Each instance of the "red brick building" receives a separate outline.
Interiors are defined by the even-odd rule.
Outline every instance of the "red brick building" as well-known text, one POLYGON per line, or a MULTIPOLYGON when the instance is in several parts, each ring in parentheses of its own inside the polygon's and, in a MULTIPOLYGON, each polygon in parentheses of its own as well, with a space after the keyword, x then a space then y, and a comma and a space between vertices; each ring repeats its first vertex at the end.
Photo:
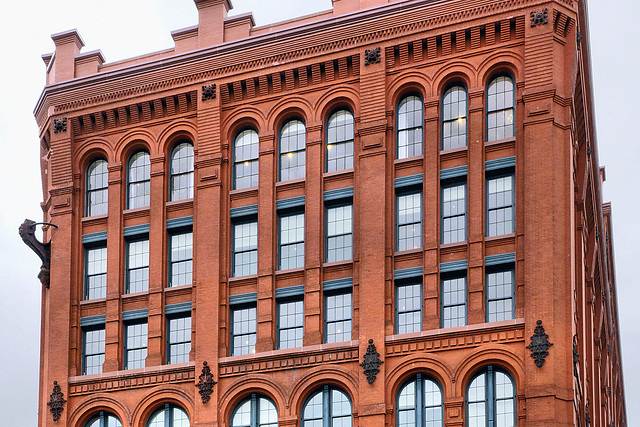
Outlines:
POLYGON ((626 426, 609 205, 603 204, 593 118, 586 2, 574 0, 333 0, 333 10, 257 28, 250 14, 228 17, 230 0, 197 0, 199 25, 172 33, 176 48, 114 63, 105 63, 100 51, 82 52, 83 42, 76 30, 54 35, 55 53, 43 56, 48 81, 34 112, 41 131, 42 172, 45 231, 43 289, 39 419, 40 426, 422 426, 626 426))

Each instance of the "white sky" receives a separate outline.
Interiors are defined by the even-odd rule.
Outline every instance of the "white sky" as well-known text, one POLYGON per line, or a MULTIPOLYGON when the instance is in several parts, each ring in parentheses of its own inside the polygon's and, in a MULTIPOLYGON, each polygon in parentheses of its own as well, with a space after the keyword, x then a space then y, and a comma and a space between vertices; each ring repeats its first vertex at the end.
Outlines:
MULTIPOLYGON (((1 200, 8 202, 0 212, 0 366, 0 425, 7 427, 36 426, 37 415, 41 285, 36 277, 40 264, 39 259, 20 240, 16 230, 25 218, 41 221, 42 213, 39 205, 43 199, 40 180, 38 131, 33 116, 33 109, 44 85, 45 68, 40 56, 55 49, 49 35, 76 27, 86 44, 83 52, 100 48, 109 62, 172 47, 171 31, 197 24, 197 13, 193 0, 111 0, 107 2, 92 0, 32 0, 7 2, 0 17, 0 58, 4 58, 2 68, 0 114, 7 122, 0 126, 0 142, 3 154, 0 159, 1 200)), ((594 92, 596 97, 599 162, 606 166, 605 201, 612 201, 618 294, 624 364, 628 425, 640 425, 640 413, 635 404, 640 398, 640 358, 632 357, 640 351, 640 318, 637 314, 635 281, 640 275, 640 264, 633 253, 638 250, 640 198, 636 192, 640 187, 640 151, 634 126, 640 118, 640 80, 624 76, 630 72, 634 75, 639 65, 640 33, 634 30, 640 11, 640 2, 592 1, 590 5, 590 26, 594 92)), ((253 11, 257 26, 331 8, 331 0, 233 0, 234 8, 231 15, 253 11)))

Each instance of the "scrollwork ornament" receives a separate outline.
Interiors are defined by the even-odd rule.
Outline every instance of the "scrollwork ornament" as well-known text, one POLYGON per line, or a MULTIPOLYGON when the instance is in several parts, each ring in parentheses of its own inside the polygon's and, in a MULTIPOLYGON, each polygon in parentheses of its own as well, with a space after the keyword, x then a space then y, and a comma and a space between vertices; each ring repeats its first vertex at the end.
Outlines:
POLYGON ((548 23, 548 8, 543 8, 543 9, 530 12, 531 22, 531 27, 535 27, 539 25, 544 25, 548 23))
POLYGON ((216 84, 212 84, 210 85, 203 85, 202 88, 202 98, 201 96, 202 101, 210 100, 216 98, 216 84))
POLYGON ((199 393, 201 396, 202 403, 205 404, 210 400, 210 396, 213 391, 213 387, 216 383, 213 378, 213 375, 206 361, 203 362, 202 372, 199 377, 199 381, 196 385, 199 389, 199 393))
POLYGON ((55 119, 53 121, 53 127, 54 133, 57 133, 66 132, 67 128, 67 121, 66 116, 65 118, 55 119))
POLYGON ((541 320, 537 320, 537 325, 531 338, 531 344, 526 347, 527 349, 531 350, 531 355, 535 360, 536 365, 539 369, 543 366, 545 359, 549 354, 548 349, 554 344, 548 341, 548 335, 546 334, 541 320))
POLYGON ((367 380, 369 384, 373 384, 376 378, 377 373, 379 373, 379 366, 384 363, 380 358, 380 354, 376 351, 376 347, 373 343, 373 339, 369 339, 368 344, 367 351, 363 357, 364 361, 360 365, 364 370, 365 375, 367 376, 367 380))
POLYGON ((378 47, 374 49, 366 49, 365 52, 365 66, 375 63, 379 63, 380 61, 380 47, 378 47))
POLYGON ((47 404, 53 416, 53 422, 57 421, 60 419, 63 408, 66 401, 60 387, 56 381, 54 381, 53 391, 50 396, 50 400, 47 404))

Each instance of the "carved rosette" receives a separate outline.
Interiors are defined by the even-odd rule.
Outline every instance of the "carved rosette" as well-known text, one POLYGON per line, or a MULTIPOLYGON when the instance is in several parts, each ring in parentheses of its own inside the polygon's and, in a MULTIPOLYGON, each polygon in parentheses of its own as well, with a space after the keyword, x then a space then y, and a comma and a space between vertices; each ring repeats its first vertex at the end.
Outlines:
POLYGON ((364 369, 364 373, 367 377, 368 384, 373 384, 376 378, 377 373, 379 373, 379 366, 384 363, 380 358, 380 354, 376 351, 376 347, 373 343, 373 339, 369 339, 368 344, 367 351, 363 358, 365 360, 359 365, 364 369))
POLYGON ((67 128, 67 121, 66 117, 64 118, 58 119, 54 119, 53 122, 53 127, 54 133, 57 133, 66 132, 67 128))
POLYGON ((531 355, 535 360, 536 365, 539 369, 543 366, 545 359, 549 354, 548 349, 553 345, 548 339, 548 335, 546 334, 541 320, 537 320, 537 325, 531 338, 531 344, 526 347, 527 349, 531 350, 531 355))
POLYGON ((53 391, 50 396, 50 401, 46 404, 48 405, 53 416, 53 422, 57 421, 60 419, 63 408, 66 401, 60 387, 56 381, 54 381, 53 391))
POLYGON ((216 84, 212 84, 210 85, 203 85, 202 88, 202 98, 201 96, 202 101, 210 100, 216 98, 216 84))
POLYGON ((199 389, 199 393, 201 396, 202 403, 205 404, 208 402, 213 391, 213 387, 216 383, 213 378, 213 375, 206 361, 204 361, 201 375, 199 377, 199 381, 196 385, 199 389))
POLYGON ((530 12, 531 22, 531 27, 535 27, 539 25, 544 25, 548 23, 548 8, 543 8, 543 9, 530 12))
POLYGON ((374 49, 366 49, 365 52, 365 66, 375 63, 379 63, 380 61, 380 47, 378 47, 374 49))

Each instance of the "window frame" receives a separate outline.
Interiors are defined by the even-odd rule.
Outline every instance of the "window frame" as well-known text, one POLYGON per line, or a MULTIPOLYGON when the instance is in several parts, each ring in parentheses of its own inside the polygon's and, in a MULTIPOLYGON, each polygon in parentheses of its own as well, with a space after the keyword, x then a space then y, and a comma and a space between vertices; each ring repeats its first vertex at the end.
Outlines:
POLYGON ((230 329, 229 327, 230 339, 229 352, 231 357, 236 356, 241 356, 255 354, 256 350, 255 345, 257 342, 257 302, 253 302, 249 303, 245 303, 237 304, 230 305, 230 329), (253 322, 253 331, 245 334, 234 334, 234 319, 238 311, 252 308, 255 312, 255 318, 253 322), (253 351, 249 351, 248 353, 237 353, 236 348, 234 345, 234 337, 239 336, 252 336, 252 334, 255 338, 255 342, 253 345, 253 351))
MULTIPOLYGON (((487 427, 492 426, 497 426, 497 418, 496 414, 497 400, 495 392, 496 388, 495 377, 495 373, 499 372, 506 376, 511 382, 513 393, 511 399, 513 403, 513 426, 517 426, 517 386, 513 377, 509 372, 494 365, 488 365, 476 371, 470 378, 465 387, 465 398, 464 402, 465 416, 465 425, 469 425, 469 403, 477 403, 481 401, 470 402, 469 397, 469 392, 471 384, 481 375, 485 375, 485 396, 484 400, 485 406, 485 424, 487 427)), ((509 399, 500 399, 504 401, 509 399)))
POLYGON ((487 82, 485 89, 485 108, 486 108, 484 116, 485 122, 485 142, 501 141, 502 139, 515 138, 516 124, 516 83, 513 75, 507 72, 502 72, 493 75, 487 82), (513 114, 513 119, 512 130, 513 136, 503 138, 491 139, 489 137, 489 114, 495 112, 509 110, 507 108, 493 110, 489 111, 489 90, 492 83, 500 77, 505 77, 511 80, 512 88, 512 105, 511 109, 513 114))
POLYGON ((485 294, 485 323, 492 323, 500 320, 489 320, 490 313, 489 310, 489 303, 493 301, 507 300, 511 300, 511 318, 506 320, 511 320, 515 319, 515 309, 516 311, 515 302, 515 290, 516 286, 515 265, 514 263, 507 263, 495 265, 485 267, 485 284, 484 288, 485 294), (497 298, 489 299, 489 275, 497 273, 505 273, 507 272, 511 273, 511 293, 509 298, 497 298))
POLYGON ((127 164, 127 197, 126 208, 131 209, 148 208, 150 205, 150 168, 151 170, 150 161, 150 152, 146 149, 141 149, 132 153, 129 158, 127 164), (149 170, 149 175, 145 174, 144 178, 136 181, 132 181, 131 176, 131 167, 135 157, 139 154, 146 154, 149 164, 148 166, 149 170), (145 191, 144 197, 149 197, 149 203, 141 206, 132 206, 132 198, 131 189, 133 184, 148 183, 149 187, 149 191, 147 195, 145 191))
MULTIPOLYGON (((323 338, 323 344, 346 342, 353 340, 353 314, 354 310, 353 297, 353 291, 352 286, 348 288, 338 289, 330 291, 323 291, 323 313, 324 319, 323 325, 324 329, 323 338), (342 295, 350 295, 350 318, 343 318, 336 320, 328 321, 328 314, 329 306, 328 301, 330 297, 336 297, 342 295), (341 322, 345 322, 350 321, 349 339, 340 341, 328 341, 328 328, 329 324, 335 324, 341 322)), ((342 332, 342 334, 346 334, 346 332, 342 332)))
POLYGON ((440 192, 440 240, 442 245, 449 244, 460 244, 466 242, 468 239, 468 188, 467 175, 462 176, 441 181, 440 192), (444 196, 445 189, 462 186, 464 187, 464 201, 465 205, 464 214, 450 215, 445 217, 444 210, 445 199, 444 196), (445 242, 445 219, 451 218, 464 216, 464 239, 453 242, 445 242))
POLYGON ((395 112, 396 127, 395 138, 395 160, 401 160, 424 155, 424 147, 425 143, 424 132, 424 100, 422 95, 418 92, 412 91, 404 94, 397 102, 395 112), (419 100, 421 105, 420 114, 420 126, 408 127, 400 129, 399 121, 400 107, 403 101, 410 97, 415 97, 419 100), (420 153, 413 156, 399 157, 399 148, 400 132, 416 130, 421 129, 421 134, 420 153))
MULTIPOLYGON (((302 118, 296 117, 292 117, 283 122, 278 133, 278 182, 286 182, 291 180, 302 179, 306 179, 306 123, 302 118), (282 136, 285 126, 292 122, 298 121, 303 126, 304 134, 304 143, 301 149, 294 150, 283 153, 282 149, 283 145, 282 140, 282 136), (303 176, 299 177, 284 179, 282 177, 283 168, 282 165, 282 157, 290 153, 294 153, 300 155, 302 152, 302 157, 305 161, 302 169, 303 171, 303 176)), ((299 134, 295 135, 299 137, 299 134)), ((293 168, 287 168, 288 170, 293 168)))
POLYGON ((234 218, 232 218, 231 225, 232 223, 231 238, 231 273, 230 277, 245 277, 257 274, 258 258, 258 241, 257 232, 258 222, 257 215, 250 215, 234 218), (254 223, 256 224, 256 243, 255 247, 247 250, 239 251, 236 250, 236 233, 237 235, 236 227, 239 226, 254 223), (255 271, 245 275, 236 275, 236 262, 235 258, 237 253, 248 253, 255 251, 256 255, 256 261, 254 269, 255 271))
POLYGON ((421 186, 416 188, 415 187, 397 188, 396 190, 395 205, 395 251, 397 252, 422 249, 424 244, 423 240, 424 228, 423 229, 424 217, 424 194, 421 186), (420 221, 417 223, 400 223, 400 206, 399 199, 403 197, 411 195, 418 195, 419 199, 420 221), (418 236, 419 236, 420 244, 417 248, 410 248, 400 249, 400 226, 408 226, 412 224, 419 224, 420 230, 418 236))
POLYGON ((463 82, 457 81, 446 86, 446 89, 442 92, 441 99, 441 104, 442 108, 440 120, 440 150, 444 151, 468 147, 468 127, 469 105, 469 98, 467 86, 463 82), (455 88, 460 88, 465 95, 465 114, 463 117, 465 120, 465 129, 464 136, 465 144, 458 147, 451 147, 445 148, 445 134, 444 129, 446 123, 450 123, 461 118, 445 120, 445 98, 448 92, 455 88))
POLYGON ((177 409, 181 411, 186 415, 187 419, 191 422, 187 410, 177 405, 168 403, 164 403, 155 410, 151 414, 146 420, 145 427, 150 427, 152 421, 154 417, 161 412, 164 412, 164 418, 163 427, 173 427, 174 422, 173 417, 174 413, 173 413, 172 409, 177 409))
POLYGON ((193 226, 187 226, 186 227, 174 228, 168 230, 168 248, 167 283, 167 287, 171 288, 179 286, 191 286, 193 283, 193 226), (173 238, 182 235, 186 235, 191 233, 191 257, 174 261, 173 256, 173 238), (191 265, 191 281, 182 285, 175 285, 173 282, 173 276, 174 264, 185 263, 190 261, 191 265))
POLYGON ((278 350, 285 349, 299 348, 304 346, 304 322, 305 318, 304 305, 304 295, 290 297, 277 299, 276 304, 276 347, 278 350), (301 314, 302 318, 302 324, 291 327, 283 328, 281 325, 281 308, 283 303, 284 304, 296 303, 301 301, 302 305, 302 310, 301 314), (303 334, 301 345, 296 347, 283 347, 281 340, 281 332, 284 330, 293 330, 301 328, 303 334))
POLYGON ((426 409, 427 407, 424 401, 424 386, 426 381, 429 381, 436 385, 440 393, 440 405, 431 405, 430 408, 439 407, 440 409, 440 418, 442 422, 442 427, 444 427, 444 394, 442 386, 433 376, 420 372, 404 381, 395 394, 395 426, 399 426, 400 422, 399 418, 401 409, 399 402, 401 392, 408 386, 411 384, 415 384, 415 400, 413 408, 415 412, 415 427, 424 427, 426 420, 426 409))
POLYGON ((122 423, 117 415, 111 412, 103 411, 105 410, 100 410, 98 413, 91 417, 88 421, 84 423, 84 427, 91 427, 90 425, 96 421, 100 420, 99 421, 98 427, 109 427, 108 421, 108 417, 114 419, 121 425, 118 427, 122 427, 122 423))
POLYGON ((423 288, 423 281, 417 278, 406 279, 396 280, 395 285, 395 296, 394 300, 395 306, 395 334, 415 333, 423 331, 424 311, 423 288), (419 290, 418 300, 419 304, 419 310, 408 310, 400 311, 399 292, 399 288, 404 287, 408 287, 410 286, 417 286, 419 290), (410 313, 418 311, 419 315, 420 321, 419 326, 419 330, 411 332, 399 332, 400 322, 400 315, 404 313, 410 313))
POLYGON ((314 419, 306 419, 304 415, 308 403, 320 393, 322 394, 322 405, 323 409, 322 414, 322 418, 323 426, 329 427, 333 425, 334 418, 339 419, 347 416, 343 415, 334 416, 332 411, 333 403, 331 392, 336 391, 345 396, 351 408, 349 417, 352 425, 353 421, 353 403, 349 394, 342 389, 331 385, 326 384, 321 387, 314 390, 305 399, 301 409, 300 418, 300 427, 304 427, 306 422, 316 420, 314 419))
POLYGON ((325 202, 324 211, 325 216, 324 221, 325 232, 324 233, 324 263, 345 262, 355 259, 353 251, 354 247, 354 209, 353 200, 350 196, 349 198, 341 199, 329 202, 325 202), (350 205, 351 209, 351 232, 333 235, 329 236, 329 210, 339 208, 345 207, 350 205), (351 257, 349 258, 337 260, 329 260, 329 239, 347 235, 351 235, 351 243, 350 247, 351 251, 351 257))
POLYGON ((304 268, 306 259, 305 254, 306 213, 303 205, 299 208, 295 208, 283 210, 277 212, 277 231, 278 235, 277 240, 277 270, 283 270, 304 268), (303 223, 302 232, 303 241, 297 241, 284 244, 282 242, 282 234, 283 230, 282 225, 282 219, 288 217, 295 217, 301 215, 303 223), (289 267, 285 269, 282 268, 282 250, 283 246, 294 246, 302 244, 303 253, 302 256, 302 265, 297 265, 294 267, 289 267))
POLYGON ((168 315, 166 315, 166 364, 188 363, 189 359, 189 354, 191 350, 191 340, 193 332, 192 318, 190 312, 184 312, 168 315), (186 341, 171 342, 170 338, 171 336, 171 331, 170 322, 173 320, 186 319, 188 318, 189 320, 188 336, 189 340, 186 341), (184 344, 189 342, 189 351, 186 355, 186 362, 171 362, 172 353, 171 348, 176 345, 184 344))
MULTIPOLYGON (((355 150, 355 117, 353 112, 350 108, 346 107, 339 107, 331 111, 326 120, 326 126, 324 146, 324 156, 325 158, 324 173, 337 173, 350 170, 354 168, 355 150), (353 135, 352 139, 337 140, 330 143, 329 140, 329 132, 331 121, 331 119, 341 111, 347 112, 351 118, 351 134, 353 135), (337 145, 340 144, 344 144, 347 148, 351 143, 351 167, 341 169, 329 170, 329 145, 337 145)), ((344 158, 348 159, 348 156, 344 158)), ((349 163, 346 160, 345 163, 349 163)))
POLYGON ((441 273, 440 282, 440 296, 441 300, 440 309, 440 328, 448 328, 459 327, 468 325, 468 282, 467 269, 443 273, 441 273), (464 304, 453 304, 445 305, 445 281, 450 280, 455 280, 458 279, 464 279, 464 304), (459 307, 464 306, 465 317, 463 325, 449 326, 445 326, 445 308, 450 307, 459 307))
POLYGON ((106 352, 106 325, 103 323, 96 325, 81 327, 82 337, 82 343, 81 366, 81 375, 94 375, 102 373, 102 365, 104 364, 104 360, 106 352), (97 353, 87 354, 87 340, 86 338, 87 332, 95 332, 98 331, 103 331, 104 335, 103 345, 104 349, 104 353, 97 353), (98 355, 103 355, 103 361, 100 367, 100 372, 92 373, 87 373, 87 356, 96 356, 98 355))
POLYGON ((149 336, 148 329, 148 317, 143 317, 145 318, 135 319, 128 321, 123 322, 124 326, 123 335, 123 370, 142 369, 146 368, 146 359, 148 356, 149 336), (146 345, 143 347, 134 347, 130 348, 128 345, 128 339, 130 333, 128 329, 131 326, 136 326, 138 325, 146 325, 146 345), (143 366, 135 368, 129 366, 129 360, 128 353, 131 351, 142 350, 143 348, 146 352, 143 362, 143 366))
MULTIPOLYGON (((169 163, 169 201, 173 202, 193 199, 194 195, 194 170, 195 172, 194 164, 195 160, 194 145, 190 140, 185 139, 177 142, 171 151, 169 163), (172 166, 176 152, 183 145, 190 146, 191 150, 190 155, 191 159, 190 170, 184 172, 172 173, 172 166), (182 198, 174 198, 174 177, 190 176, 190 183, 188 187, 186 187, 190 197, 182 198)), ((180 190, 185 190, 181 188, 180 190)))
POLYGON ((149 236, 145 233, 125 239, 126 246, 125 255, 125 294, 145 293, 149 291, 150 279, 149 281, 150 263, 150 253, 149 236), (136 243, 144 242, 145 240, 147 243, 147 261, 146 266, 131 268, 130 263, 131 249, 130 245, 136 243), (146 268, 147 270, 146 289, 135 292, 131 292, 130 273, 135 270, 142 270, 146 268))
MULTIPOLYGON (((276 411, 276 420, 275 425, 278 426, 278 410, 277 406, 273 400, 264 395, 260 394, 254 392, 247 396, 236 404, 233 409, 229 418, 229 426, 234 427, 233 420, 238 410, 248 401, 250 401, 250 422, 249 427, 259 427, 272 425, 275 423, 265 423, 261 422, 260 413, 260 399, 264 399, 273 405, 276 411)), ((245 426, 237 426, 241 427, 245 426)))
MULTIPOLYGON (((259 134, 256 128, 249 126, 241 129, 237 132, 233 140, 232 151, 232 186, 231 190, 247 190, 259 186, 259 134), (255 143, 256 145, 257 156, 240 161, 237 160, 237 153, 236 153, 238 138, 246 132, 249 131, 254 132, 257 140, 255 143), (244 162, 257 162, 258 174, 255 175, 257 181, 255 185, 251 185, 238 188, 237 166, 244 162)), ((245 178, 244 174, 241 178, 245 178)), ((248 176, 255 176, 252 174, 248 176)), ((251 143, 252 146, 254 143, 251 143)), ((251 181, 253 181, 252 177, 251 181)))
POLYGON ((108 192, 109 180, 108 161, 102 156, 91 161, 88 165, 85 172, 85 217, 92 217, 102 215, 108 215, 108 192), (106 171, 106 186, 94 189, 90 189, 90 181, 92 177, 90 171, 93 165, 97 164, 99 162, 104 162, 106 171), (102 213, 92 213, 93 204, 91 204, 91 195, 101 191, 105 191, 106 200, 98 205, 106 204, 106 212, 102 213))
POLYGON ((84 258, 83 291, 83 301, 92 301, 106 298, 107 278, 108 267, 107 269, 108 257, 107 243, 106 240, 91 244, 84 244, 84 258), (105 259, 104 257, 105 267, 104 272, 97 274, 89 274, 89 252, 93 250, 101 250, 105 249, 105 259), (101 276, 104 275, 105 284, 104 289, 104 296, 97 298, 89 298, 90 291, 89 284, 89 279, 93 277, 101 276))
POLYGON ((515 203, 516 199, 515 172, 512 167, 505 169, 497 170, 495 173, 487 172, 485 179, 485 237, 492 237, 503 236, 515 233, 515 203), (511 177, 511 188, 512 196, 510 205, 505 205, 501 207, 493 208, 489 208, 489 182, 492 180, 511 177), (490 235, 489 212, 503 209, 511 207, 512 212, 511 219, 512 231, 509 233, 490 235))

